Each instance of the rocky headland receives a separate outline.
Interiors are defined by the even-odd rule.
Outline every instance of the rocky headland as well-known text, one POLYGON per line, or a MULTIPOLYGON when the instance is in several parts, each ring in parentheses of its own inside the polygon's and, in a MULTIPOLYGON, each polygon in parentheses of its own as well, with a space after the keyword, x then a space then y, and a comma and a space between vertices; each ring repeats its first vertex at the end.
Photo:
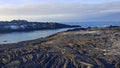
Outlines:
POLYGON ((66 28, 79 27, 81 26, 72 25, 60 24, 61 23, 51 22, 29 22, 25 20, 13 20, 11 21, 0 21, 0 33, 12 32, 17 31, 17 32, 22 31, 26 31, 39 30, 52 29, 66 28))
POLYGON ((12 44, 6 44, 0 45, 0 67, 5 68, 120 68, 120 27, 118 26, 111 26, 109 27, 84 28, 80 28, 66 31, 55 34, 47 37, 34 40, 21 42, 12 44))

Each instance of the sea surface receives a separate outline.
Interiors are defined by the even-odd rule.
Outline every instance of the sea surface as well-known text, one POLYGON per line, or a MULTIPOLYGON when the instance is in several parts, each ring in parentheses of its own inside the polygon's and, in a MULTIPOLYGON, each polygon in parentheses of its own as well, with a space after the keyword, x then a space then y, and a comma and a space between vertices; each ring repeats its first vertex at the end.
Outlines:
POLYGON ((80 25, 82 27, 101 27, 112 26, 110 25, 115 26, 120 26, 120 22, 62 22, 60 23, 71 25, 80 25))
MULTIPOLYGON (((62 29, 56 29, 52 30, 54 29, 50 30, 41 30, 26 32, 19 32, 5 33, 4 34, 0 33, 0 44, 15 43, 22 41, 31 40, 44 37, 57 33, 63 31, 65 31, 71 28, 64 28, 62 29)), ((75 25, 80 25, 82 27, 103 27, 112 25, 117 26, 119 25, 120 27, 120 22, 61 22, 62 24, 75 25)))

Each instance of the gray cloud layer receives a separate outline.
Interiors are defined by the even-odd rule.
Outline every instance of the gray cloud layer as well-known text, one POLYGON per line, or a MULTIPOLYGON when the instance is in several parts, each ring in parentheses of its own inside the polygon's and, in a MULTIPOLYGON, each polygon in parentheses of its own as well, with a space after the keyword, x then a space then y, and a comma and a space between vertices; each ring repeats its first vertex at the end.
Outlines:
POLYGON ((20 19, 36 20, 39 21, 84 21, 89 20, 87 21, 103 20, 120 20, 120 9, 119 5, 120 7, 120 2, 115 2, 111 3, 97 4, 88 4, 72 3, 52 3, 36 4, 29 5, 17 6, 8 6, 0 7, 0 19, 3 20, 20 19))

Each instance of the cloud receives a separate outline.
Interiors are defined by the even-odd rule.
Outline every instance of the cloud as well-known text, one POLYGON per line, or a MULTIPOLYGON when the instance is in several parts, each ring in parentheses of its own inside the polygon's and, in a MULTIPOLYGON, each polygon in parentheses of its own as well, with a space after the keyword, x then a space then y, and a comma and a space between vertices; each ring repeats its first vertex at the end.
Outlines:
MULTIPOLYGON (((1 17, 0 19, 3 20, 20 19, 36 20, 39 21, 79 21, 94 20, 99 17, 99 18, 105 16, 103 15, 108 15, 109 13, 113 13, 120 12, 120 4, 119 4, 120 2, 107 3, 99 4, 89 4, 73 3, 59 3, 55 2, 53 3, 45 3, 26 5, 14 6, 10 5, 12 6, 4 6, 0 7, 0 17, 1 17)), ((24 1, 28 1, 30 0, 26 0, 24 1)), ((103 18, 102 20, 104 20, 103 18)))

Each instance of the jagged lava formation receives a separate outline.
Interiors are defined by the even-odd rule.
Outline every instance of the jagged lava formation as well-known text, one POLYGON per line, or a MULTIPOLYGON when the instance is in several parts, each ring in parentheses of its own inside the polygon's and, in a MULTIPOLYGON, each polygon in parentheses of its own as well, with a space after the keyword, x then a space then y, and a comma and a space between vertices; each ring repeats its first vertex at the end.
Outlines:
POLYGON ((76 26, 70 25, 62 24, 54 22, 29 22, 25 20, 13 20, 11 21, 0 21, 0 33, 8 32, 19 31, 26 31, 39 30, 49 29, 53 29, 66 28, 79 27, 81 26, 78 26, 74 25, 76 26))
POLYGON ((120 27, 118 26, 112 26, 110 27, 89 28, 82 28, 71 30, 66 31, 55 34, 47 37, 34 40, 21 42, 13 44, 8 44, 0 45, 0 66, 3 68, 120 68, 120 27))

